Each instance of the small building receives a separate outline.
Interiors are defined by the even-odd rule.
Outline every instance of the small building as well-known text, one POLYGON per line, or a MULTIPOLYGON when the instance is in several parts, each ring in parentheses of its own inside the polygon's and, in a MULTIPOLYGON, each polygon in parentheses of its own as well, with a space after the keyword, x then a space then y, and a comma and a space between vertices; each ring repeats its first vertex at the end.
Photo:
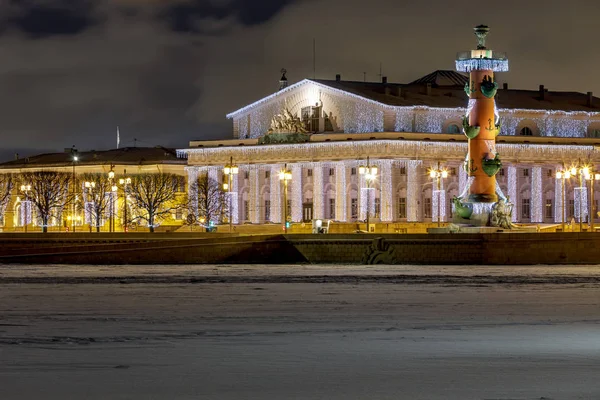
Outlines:
MULTIPOLYGON (((185 169, 186 161, 177 157, 175 150, 158 146, 156 147, 131 147, 102 151, 79 151, 70 148, 61 153, 51 153, 22 158, 0 164, 0 174, 12 174, 15 182, 10 200, 4 205, 1 219, 3 231, 24 231, 26 221, 30 230, 40 230, 39 222, 35 215, 35 208, 26 209, 22 207, 28 195, 21 190, 21 185, 29 184, 22 179, 23 173, 37 171, 55 171, 70 174, 75 178, 74 193, 76 201, 63 212, 60 218, 54 217, 49 223, 48 230, 53 231, 79 230, 92 231, 92 225, 84 196, 86 189, 85 176, 104 177, 107 181, 111 170, 114 174, 113 183, 116 188, 113 208, 110 213, 114 218, 102 218, 100 230, 108 232, 110 222, 114 223, 113 231, 121 231, 124 227, 124 196, 123 185, 118 184, 120 180, 137 174, 156 173, 170 173, 179 176, 178 191, 181 195, 185 195, 187 183, 185 169)), ((186 215, 182 212, 176 212, 162 224, 174 229, 182 224, 186 215)), ((135 229, 136 224, 128 224, 128 230, 135 229)))

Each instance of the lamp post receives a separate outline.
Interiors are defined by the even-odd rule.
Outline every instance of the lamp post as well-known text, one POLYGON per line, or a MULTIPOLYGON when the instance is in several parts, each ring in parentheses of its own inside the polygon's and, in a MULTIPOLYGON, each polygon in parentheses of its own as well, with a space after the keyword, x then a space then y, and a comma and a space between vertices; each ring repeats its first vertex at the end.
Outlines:
POLYGON ((589 168, 588 173, 585 177, 585 179, 590 181, 590 208, 589 206, 590 212, 590 232, 594 232, 594 220, 596 209, 595 211, 594 190, 594 182, 600 180, 600 173, 594 173, 592 169, 593 168, 589 168))
POLYGON ((29 214, 29 209, 28 211, 29 203, 29 191, 31 191, 31 185, 27 184, 27 185, 23 184, 20 188, 21 192, 23 192, 25 196, 25 200, 26 200, 24 205, 25 207, 23 214, 25 216, 24 221, 24 229, 25 233, 27 233, 29 214))
MULTIPOLYGON (((90 196, 92 200, 94 200, 93 195, 93 190, 96 186, 96 182, 90 181, 85 181, 84 184, 85 189, 91 194, 90 196)), ((97 211, 96 209, 95 212, 90 215, 89 228, 90 233, 92 229, 92 219, 93 217, 95 224, 96 222, 96 231, 99 232, 99 225, 97 224, 98 218, 96 215, 94 215, 97 211)))
POLYGON ((74 148, 71 149, 72 157, 72 172, 73 190, 72 197, 73 195, 72 212, 72 231, 74 234, 75 230, 75 225, 76 217, 75 219, 76 207, 76 184, 75 165, 79 158, 77 154, 77 150, 74 148))
POLYGON ((115 184, 114 180, 115 174, 113 170, 114 166, 112 165, 111 164, 111 169, 108 173, 108 178, 110 186, 111 191, 110 196, 110 209, 109 232, 113 232, 115 231, 114 222, 114 197, 117 191, 117 187, 115 184))
POLYGON ((440 215, 441 207, 441 180, 448 178, 448 171, 444 168, 440 168, 440 162, 438 161, 436 169, 432 168, 428 171, 431 178, 436 180, 437 191, 438 195, 437 204, 437 226, 440 227, 441 225, 441 213, 440 215))
POLYGON ((287 222, 287 194, 288 182, 292 180, 292 172, 287 169, 287 164, 285 164, 283 170, 279 174, 279 178, 283 183, 284 187, 283 206, 283 218, 284 232, 287 234, 288 227, 287 222))
POLYGON ((131 182, 131 178, 126 176, 126 170, 124 170, 125 177, 119 179, 119 183, 123 188, 123 207, 124 211, 123 230, 125 232, 127 232, 127 226, 128 218, 127 214, 128 210, 127 193, 127 187, 131 182))
POLYGON ((233 159, 234 158, 230 157, 230 163, 224 167, 223 171, 225 176, 226 176, 227 182, 223 184, 223 189, 228 192, 228 200, 229 228, 230 234, 233 230, 232 223, 232 185, 233 175, 237 175, 239 171, 239 167, 233 164, 233 159))
POLYGON ((571 167, 570 172, 571 176, 578 176, 579 180, 579 202, 580 206, 579 207, 580 211, 579 216, 579 232, 583 231, 582 230, 583 224, 583 181, 591 178, 591 173, 590 168, 586 165, 582 165, 580 160, 576 166, 571 167))
POLYGON ((364 176, 366 181, 367 187, 367 196, 366 225, 366 229, 369 234, 370 230, 370 187, 372 182, 376 177, 378 170, 376 166, 371 166, 369 157, 367 157, 367 162, 366 166, 359 166, 359 174, 364 176))
POLYGON ((556 179, 562 180, 562 231, 565 232, 566 209, 565 200, 566 202, 566 182, 570 179, 571 175, 570 170, 564 168, 564 165, 562 170, 556 171, 556 179))

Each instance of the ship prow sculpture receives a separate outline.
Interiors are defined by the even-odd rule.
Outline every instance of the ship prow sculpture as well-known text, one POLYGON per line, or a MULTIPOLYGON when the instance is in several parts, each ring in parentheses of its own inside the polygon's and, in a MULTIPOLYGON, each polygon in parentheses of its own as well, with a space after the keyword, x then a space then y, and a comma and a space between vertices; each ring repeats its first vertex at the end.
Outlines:
POLYGON ((469 97, 467 110, 463 120, 463 132, 468 139, 468 150, 463 166, 468 176, 468 180, 462 195, 453 199, 453 222, 479 226, 493 226, 512 230, 512 204, 499 188, 495 176, 502 167, 501 157, 496 150, 496 139, 501 129, 500 119, 496 107, 495 97, 498 86, 493 73, 508 71, 508 60, 504 54, 494 52, 486 47, 486 37, 490 29, 483 24, 474 28, 478 40, 477 49, 459 53, 456 60, 456 70, 469 73, 469 81, 465 86, 465 91, 469 97))

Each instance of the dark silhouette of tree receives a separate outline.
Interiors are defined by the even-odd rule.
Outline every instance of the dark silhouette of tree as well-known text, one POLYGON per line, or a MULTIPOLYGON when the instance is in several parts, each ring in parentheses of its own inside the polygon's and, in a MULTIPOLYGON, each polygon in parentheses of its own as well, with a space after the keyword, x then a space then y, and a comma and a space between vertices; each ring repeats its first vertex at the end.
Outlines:
POLYGON ((94 173, 80 175, 79 179, 83 184, 83 197, 85 210, 89 213, 90 225, 94 225, 98 233, 104 219, 110 218, 111 200, 115 196, 113 201, 116 201, 116 193, 112 193, 112 183, 107 179, 106 174, 94 173))
POLYGON ((167 173, 147 173, 145 174, 130 175, 131 183, 127 185, 125 192, 129 199, 132 210, 132 214, 129 222, 144 222, 148 225, 150 232, 154 232, 155 226, 160 222, 168 217, 172 213, 185 207, 185 198, 178 197, 178 191, 179 183, 182 178, 178 175, 167 173))
POLYGON ((0 221, 4 215, 7 206, 10 201, 11 194, 14 186, 14 178, 12 174, 8 173, 9 174, 0 174, 0 221))
POLYGON ((28 193, 28 200, 32 203, 36 210, 38 219, 42 226, 42 231, 46 234, 49 221, 52 218, 60 219, 64 208, 74 200, 75 196, 73 192, 69 187, 72 180, 71 174, 67 173, 51 171, 35 171, 23 173, 20 178, 22 183, 31 187, 28 193))
POLYGON ((201 220, 203 217, 207 225, 212 221, 217 223, 227 211, 226 193, 221 186, 216 180, 209 178, 207 174, 199 176, 196 183, 197 187, 197 204, 198 216, 201 220))

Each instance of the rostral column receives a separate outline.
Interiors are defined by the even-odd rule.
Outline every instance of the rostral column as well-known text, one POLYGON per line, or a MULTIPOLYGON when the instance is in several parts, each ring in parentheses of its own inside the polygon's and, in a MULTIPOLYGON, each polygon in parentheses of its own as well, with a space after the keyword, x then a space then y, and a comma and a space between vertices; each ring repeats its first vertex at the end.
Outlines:
POLYGON ((498 86, 494 78, 494 72, 501 72, 508 71, 508 61, 504 54, 494 52, 486 48, 485 43, 489 28, 483 24, 474 28, 478 41, 477 49, 466 52, 459 53, 456 62, 457 71, 470 73, 469 82, 465 86, 465 90, 469 98, 468 109, 463 121, 463 130, 468 139, 468 152, 464 166, 470 178, 469 197, 465 199, 468 204, 488 203, 488 212, 498 199, 496 192, 496 180, 495 176, 502 166, 499 156, 496 152, 496 137, 500 131, 500 123, 498 114, 496 110, 495 97, 498 86))

